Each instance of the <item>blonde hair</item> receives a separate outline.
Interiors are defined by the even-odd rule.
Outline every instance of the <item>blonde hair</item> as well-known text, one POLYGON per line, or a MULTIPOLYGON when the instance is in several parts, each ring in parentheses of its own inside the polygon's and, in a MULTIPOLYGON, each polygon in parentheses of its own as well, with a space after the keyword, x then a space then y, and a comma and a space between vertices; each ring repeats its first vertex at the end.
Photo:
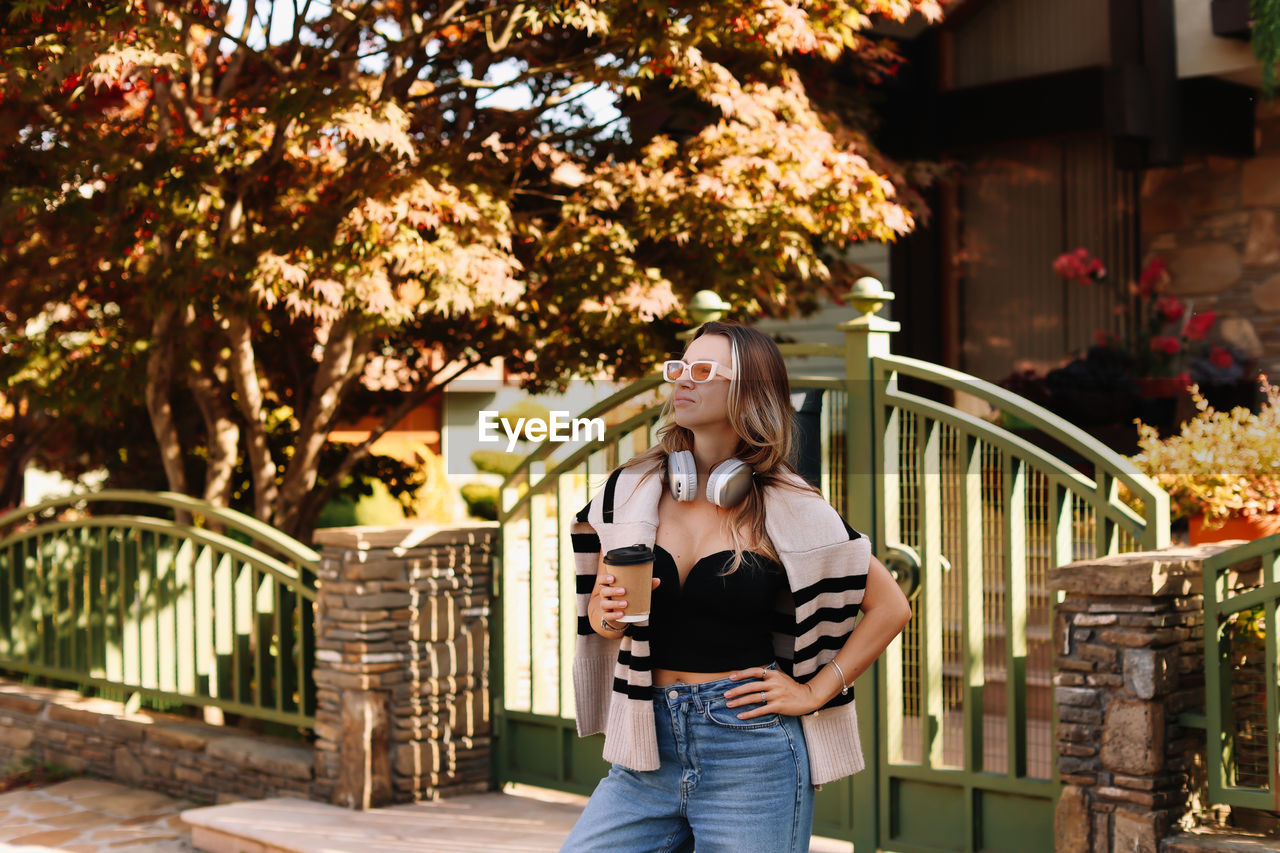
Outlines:
MULTIPOLYGON (((730 341, 734 378, 730 380, 727 413, 729 423, 740 440, 733 455, 754 470, 753 483, 745 497, 722 517, 722 530, 733 546, 734 556, 724 574, 729 574, 741 567, 744 551, 753 550, 772 560, 780 559, 766 532, 764 490, 773 486, 820 494, 817 489, 799 479, 791 458, 794 420, 787 369, 775 341, 754 328, 737 323, 709 322, 699 327, 692 340, 711 334, 723 335, 730 341)), ((665 472, 665 458, 672 453, 693 448, 693 432, 674 422, 672 401, 669 397, 660 414, 665 422, 658 430, 658 443, 622 465, 626 468, 658 461, 657 471, 665 472)))

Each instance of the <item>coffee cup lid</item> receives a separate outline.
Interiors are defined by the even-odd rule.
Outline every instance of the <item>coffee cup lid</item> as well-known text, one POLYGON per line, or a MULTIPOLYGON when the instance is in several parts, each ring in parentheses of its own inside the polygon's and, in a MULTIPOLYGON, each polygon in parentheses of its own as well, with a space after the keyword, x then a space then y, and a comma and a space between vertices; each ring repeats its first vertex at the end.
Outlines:
POLYGON ((633 565, 652 561, 655 553, 646 544, 637 544, 609 550, 604 557, 604 563, 611 565, 633 565))

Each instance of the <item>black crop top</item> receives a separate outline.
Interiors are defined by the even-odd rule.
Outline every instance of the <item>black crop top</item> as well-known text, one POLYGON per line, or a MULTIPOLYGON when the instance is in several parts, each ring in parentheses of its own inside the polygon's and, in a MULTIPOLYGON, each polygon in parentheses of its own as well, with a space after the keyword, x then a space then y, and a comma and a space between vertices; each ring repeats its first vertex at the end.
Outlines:
POLYGON ((654 574, 662 581, 652 595, 649 638, 652 667, 690 672, 722 672, 745 667, 766 665, 775 659, 771 634, 777 596, 787 588, 785 572, 780 564, 752 551, 746 551, 738 571, 722 576, 734 554, 728 550, 707 555, 695 563, 681 589, 677 565, 667 550, 655 545, 654 574))

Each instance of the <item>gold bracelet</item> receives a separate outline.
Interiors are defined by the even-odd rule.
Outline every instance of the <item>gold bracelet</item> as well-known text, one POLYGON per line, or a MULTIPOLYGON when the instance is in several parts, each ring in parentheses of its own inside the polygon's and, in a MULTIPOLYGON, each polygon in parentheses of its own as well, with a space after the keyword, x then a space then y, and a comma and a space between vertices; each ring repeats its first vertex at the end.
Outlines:
POLYGON ((849 686, 845 682, 845 676, 842 669, 836 660, 834 658, 829 662, 838 670, 841 687, 841 695, 848 695, 849 686))

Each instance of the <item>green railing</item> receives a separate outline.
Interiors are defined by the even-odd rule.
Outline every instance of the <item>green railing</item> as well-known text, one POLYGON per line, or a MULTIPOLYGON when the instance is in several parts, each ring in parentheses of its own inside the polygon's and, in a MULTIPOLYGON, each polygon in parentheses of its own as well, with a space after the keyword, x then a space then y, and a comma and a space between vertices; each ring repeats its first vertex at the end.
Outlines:
POLYGON ((314 551, 249 516, 177 494, 108 490, 51 500, 0 515, 0 668, 75 685, 206 707, 308 729, 314 725, 314 572, 320 556, 314 551))
POLYGON ((885 653, 879 709, 885 763, 879 793, 881 827, 901 827, 880 841, 897 849, 928 849, 959 842, 957 849, 982 849, 994 842, 978 815, 991 810, 1017 817, 1028 847, 1052 843, 1052 806, 1057 794, 1051 671, 1053 599, 1044 581, 1048 568, 1095 555, 1167 546, 1169 539, 1168 495, 1124 458, 1058 416, 989 382, 937 365, 884 352, 870 356, 869 387, 856 396, 874 412, 878 452, 874 490, 881 523, 877 550, 911 595, 914 616, 902 638, 885 653), (934 830, 900 814, 915 797, 942 795, 957 798, 961 826, 939 822, 934 830), (992 420, 998 411, 1013 415, 1088 463, 1084 472, 992 420), (1142 501, 1141 514, 1120 499, 1119 483, 1142 501), (902 390, 909 377, 914 393, 902 390))
POLYGON ((1179 721, 1186 726, 1206 729, 1208 794, 1211 804, 1280 811, 1280 751, 1280 671, 1278 665, 1277 603, 1280 599, 1280 533, 1220 552, 1203 562, 1205 715, 1185 714, 1179 721))
MULTIPOLYGON (((1169 495, 1125 458, 1069 422, 1047 410, 996 385, 948 368, 906 357, 885 355, 874 358, 884 402, 899 412, 910 412, 933 427, 945 426, 999 450, 1002 458, 1013 458, 1041 472, 1060 492, 1069 492, 1093 513, 1093 556, 1140 549, 1153 550, 1169 546, 1169 495), (1089 461, 1093 471, 1091 477, 1024 438, 952 406, 944 406, 930 399, 898 390, 898 376, 909 376, 981 401, 1007 415, 1011 415, 1066 447, 1069 452, 1089 461), (1119 498, 1120 483, 1141 503, 1142 513, 1136 512, 1119 498)), ((1062 512, 1051 519, 1054 545, 1065 562, 1075 558, 1079 548, 1067 548, 1065 501, 1053 502, 1062 512)))
POLYGON ((507 477, 500 491, 501 555, 494 583, 499 595, 492 645, 498 677, 494 683, 497 772, 502 779, 589 793, 608 767, 601 760, 599 742, 580 742, 575 733, 571 671, 575 632, 575 575, 570 530, 574 514, 591 498, 592 474, 598 478, 648 445, 661 406, 648 397, 661 380, 655 374, 638 381, 579 415, 586 419, 622 412, 623 420, 608 427, 603 441, 580 446, 544 443, 507 477))

